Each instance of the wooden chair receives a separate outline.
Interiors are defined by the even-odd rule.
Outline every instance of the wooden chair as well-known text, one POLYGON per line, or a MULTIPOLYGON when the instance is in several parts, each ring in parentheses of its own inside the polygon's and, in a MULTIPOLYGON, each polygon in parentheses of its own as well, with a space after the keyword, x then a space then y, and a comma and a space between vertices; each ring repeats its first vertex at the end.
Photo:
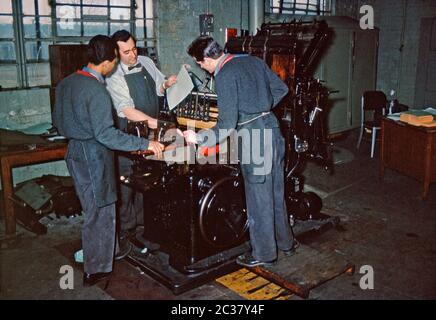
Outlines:
POLYGON ((381 118, 386 114, 387 100, 386 95, 381 91, 366 91, 363 95, 361 101, 361 121, 360 132, 357 145, 359 149, 365 130, 370 130, 372 135, 371 144, 371 159, 374 155, 375 147, 377 131, 381 129, 381 118))

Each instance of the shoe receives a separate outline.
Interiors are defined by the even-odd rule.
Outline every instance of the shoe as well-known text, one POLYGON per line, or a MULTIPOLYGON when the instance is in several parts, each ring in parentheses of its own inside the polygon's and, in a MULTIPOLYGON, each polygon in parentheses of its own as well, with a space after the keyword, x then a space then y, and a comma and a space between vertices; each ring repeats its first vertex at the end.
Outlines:
POLYGON ((282 251, 285 256, 292 256, 296 253, 296 249, 300 246, 300 243, 295 240, 294 239, 294 244, 292 248, 287 250, 284 250, 282 251))
POLYGON ((237 257, 236 262, 239 265, 246 267, 266 266, 272 266, 275 264, 275 260, 271 261, 259 261, 254 258, 251 254, 244 254, 237 257))
POLYGON ((111 272, 101 272, 103 273, 98 273, 92 274, 84 273, 83 280, 83 285, 86 287, 92 286, 96 284, 98 282, 108 278, 111 274, 111 272))
POLYGON ((151 254, 149 248, 145 247, 141 249, 141 248, 134 247, 132 250, 131 256, 134 257, 135 260, 138 260, 145 263, 146 262, 147 262, 150 255, 151 254))
POLYGON ((77 251, 74 254, 74 259, 76 263, 83 264, 83 249, 81 249, 77 251))
POLYGON ((116 261, 120 260, 124 258, 130 253, 132 249, 132 245, 128 239, 120 239, 119 245, 119 249, 117 253, 115 254, 114 259, 116 261))

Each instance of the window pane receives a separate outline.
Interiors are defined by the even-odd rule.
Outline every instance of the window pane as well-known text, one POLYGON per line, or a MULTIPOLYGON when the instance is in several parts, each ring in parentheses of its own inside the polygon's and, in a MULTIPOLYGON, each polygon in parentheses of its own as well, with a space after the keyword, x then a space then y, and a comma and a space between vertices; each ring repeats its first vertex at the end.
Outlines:
MULTIPOLYGON (((130 6, 130 0, 110 0, 110 4, 113 5, 130 6)), ((139 0, 138 2, 137 0, 137 4, 141 3, 142 1, 143 0, 139 0)))
POLYGON ((136 1, 137 5, 137 7, 135 11, 135 17, 138 18, 142 18, 144 17, 143 10, 143 1, 136 1))
POLYGON ((29 60, 39 60, 37 61, 44 60, 48 60, 49 58, 48 51, 48 47, 49 43, 47 42, 36 42, 31 41, 33 42, 26 42, 25 46, 26 50, 26 59, 29 60))
POLYGON ((0 3, 0 12, 3 13, 12 13, 12 9, 11 0, 1 0, 0 3))
POLYGON ((56 0, 56 3, 60 3, 71 4, 79 4, 79 1, 77 0, 56 0))
POLYGON ((47 38, 52 36, 51 23, 51 18, 45 17, 41 17, 40 20, 40 34, 41 38, 47 38))
POLYGON ((62 23, 67 29, 69 25, 73 25, 74 23, 74 19, 80 19, 81 15, 80 14, 80 8, 66 5, 62 6, 57 6, 56 9, 56 17, 59 18, 61 23, 62 23))
POLYGON ((110 29, 110 33, 112 34, 119 30, 125 29, 126 30, 130 32, 130 24, 128 23, 111 23, 110 29))
POLYGON ((58 21, 57 24, 57 32, 58 36, 80 36, 80 30, 81 30, 79 22, 69 22, 67 23, 62 21, 58 21))
POLYGON ((153 0, 145 0, 146 4, 146 18, 154 18, 153 7, 153 0))
POLYGON ((25 17, 23 18, 23 22, 24 32, 25 38, 35 38, 36 36, 35 18, 33 17, 25 17))
POLYGON ((108 35, 108 23, 106 22, 85 22, 84 25, 84 35, 87 36, 93 36, 99 34, 108 35))
POLYGON ((35 13, 34 0, 22 0, 22 4, 23 12, 25 15, 35 15, 35 13))
POLYGON ((83 10, 83 15, 85 19, 85 16, 98 16, 98 18, 106 18, 108 15, 108 10, 107 8, 95 7, 84 7, 83 10))
MULTIPOLYGON (((152 18, 154 17, 153 8, 153 0, 143 0, 145 1, 146 17, 147 18, 152 18)), ((143 5, 143 1, 137 1, 137 7, 135 11, 135 17, 138 18, 144 18, 144 14, 143 10, 144 6, 143 5)))
POLYGON ((130 9, 124 9, 116 8, 112 8, 110 18, 116 20, 129 20, 130 18, 130 9))
POLYGON ((136 26, 136 34, 138 38, 154 38, 154 21, 152 20, 147 20, 145 21, 146 25, 146 34, 144 37, 144 20, 137 20, 135 24, 136 26))
POLYGON ((13 20, 12 16, 0 16, 0 37, 3 38, 14 38, 13 27, 13 20))
POLYGON ((35 64, 27 64, 27 69, 29 84, 29 86, 34 86, 49 85, 50 83, 50 72, 49 63, 39 63, 35 64))
POLYGON ((152 20, 146 20, 147 35, 145 36, 148 38, 153 38, 154 36, 154 21, 152 20))
POLYGON ((2 75, 0 78, 0 86, 4 88, 9 88, 18 87, 18 81, 17 74, 18 76, 17 66, 13 65, 8 66, 4 65, 0 65, 0 74, 2 75))
POLYGON ((136 28, 136 36, 139 40, 140 39, 144 38, 144 21, 142 20, 136 20, 135 24, 136 28))
POLYGON ((45 0, 38 0, 38 6, 39 14, 42 15, 50 15, 51 13, 51 6, 49 5, 49 1, 45 0))
POLYGON ((15 47, 13 42, 0 42, 0 61, 14 61, 16 60, 15 47))
POLYGON ((98 5, 107 5, 108 1, 109 0, 83 0, 83 4, 98 5))

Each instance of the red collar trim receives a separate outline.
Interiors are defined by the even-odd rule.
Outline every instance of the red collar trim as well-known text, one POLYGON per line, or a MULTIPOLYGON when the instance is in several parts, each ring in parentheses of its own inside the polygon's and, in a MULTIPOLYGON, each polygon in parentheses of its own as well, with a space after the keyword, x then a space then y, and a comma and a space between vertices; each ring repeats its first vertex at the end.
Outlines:
POLYGON ((76 73, 84 76, 93 78, 98 81, 92 74, 86 71, 82 70, 77 70, 76 73))
POLYGON ((230 54, 220 63, 219 68, 221 70, 225 64, 234 58, 234 55, 232 54, 230 54))

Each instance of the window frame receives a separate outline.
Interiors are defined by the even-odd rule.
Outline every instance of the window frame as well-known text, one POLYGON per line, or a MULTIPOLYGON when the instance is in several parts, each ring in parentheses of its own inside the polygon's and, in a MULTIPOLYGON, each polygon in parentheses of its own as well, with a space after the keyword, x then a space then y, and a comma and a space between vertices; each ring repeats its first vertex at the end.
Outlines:
POLYGON ((106 4, 100 4, 84 3, 84 0, 48 0, 52 11, 48 14, 40 14, 39 4, 38 0, 34 0, 34 10, 33 14, 25 14, 23 10, 23 0, 12 0, 12 13, 0 13, 1 16, 11 16, 13 27, 13 38, 0 38, 0 42, 13 42, 15 50, 15 60, 0 60, 0 67, 15 65, 17 70, 17 87, 2 87, 0 90, 7 90, 50 87, 50 83, 44 84, 31 84, 31 78, 28 71, 28 67, 34 64, 49 64, 48 58, 39 58, 37 54, 36 59, 28 59, 29 53, 26 49, 26 44, 30 42, 35 42, 40 51, 43 43, 53 44, 70 43, 84 44, 88 42, 95 34, 85 35, 84 30, 85 23, 90 22, 103 22, 107 24, 106 36, 111 34, 111 27, 112 23, 128 24, 131 34, 137 38, 138 43, 144 43, 149 52, 152 56, 157 54, 157 43, 156 34, 157 20, 155 11, 156 5, 156 0, 131 0, 126 4, 111 4, 111 0, 106 0, 106 4), (73 19, 74 23, 80 23, 80 36, 59 36, 59 23, 62 18, 57 15, 57 6, 66 6, 79 7, 80 13, 80 17, 73 19), (125 9, 130 9, 130 14, 129 19, 112 19, 110 10, 118 8, 125 9), (97 16, 83 15, 84 8, 107 8, 107 14, 102 18, 97 16), (35 36, 26 36, 25 31, 25 23, 26 18, 34 18, 35 24, 35 36), (41 34, 41 25, 40 21, 43 17, 51 19, 50 36, 45 36, 41 34), (148 21, 151 21, 152 29, 152 37, 147 37, 148 21), (152 10, 151 15, 147 11, 147 7, 148 1, 151 1, 152 10), (142 11, 137 16, 136 12, 138 7, 137 2, 142 6, 142 11), (139 37, 137 35, 143 32, 143 36, 139 37))
POLYGON ((317 4, 312 4, 313 0, 288 0, 290 1, 282 0, 270 0, 270 13, 282 14, 303 15, 330 15, 332 12, 332 0, 315 0, 317 4), (305 4, 306 8, 300 8, 297 6, 304 6, 305 4))
POLYGON ((17 78, 17 87, 7 87, 0 89, 0 90, 17 88, 19 85, 21 76, 19 70, 19 52, 17 49, 17 45, 16 41, 17 35, 17 28, 15 24, 14 11, 14 1, 11 0, 11 7, 12 9, 10 13, 0 12, 0 16, 11 17, 12 19, 12 37, 0 37, 0 42, 12 43, 14 48, 15 58, 13 59, 0 59, 0 68, 5 67, 15 66, 17 78))

